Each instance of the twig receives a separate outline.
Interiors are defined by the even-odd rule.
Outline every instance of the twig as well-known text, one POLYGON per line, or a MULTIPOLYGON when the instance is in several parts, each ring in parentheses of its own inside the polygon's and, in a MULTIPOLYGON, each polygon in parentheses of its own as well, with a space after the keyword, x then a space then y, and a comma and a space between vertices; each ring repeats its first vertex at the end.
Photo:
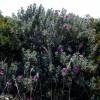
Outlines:
MULTIPOLYGON (((15 84, 17 88, 18 93, 17 91, 17 93, 20 99, 23 100, 20 95, 18 87, 16 80, 15 79, 15 84)), ((16 96, 17 96, 17 95, 16 94, 16 96)), ((16 97, 15 98, 16 100, 16 97)))
POLYGON ((69 99, 67 100, 71 100, 70 95, 70 90, 71 90, 69 86, 69 99))
MULTIPOLYGON (((30 100, 31 100, 32 92, 32 80, 30 86, 31 86, 30 89, 30 100)), ((30 81, 31 79, 31 69, 30 71, 30 81)))
POLYGON ((41 81, 40 83, 40 88, 41 96, 41 100, 42 100, 42 92, 41 85, 41 81))

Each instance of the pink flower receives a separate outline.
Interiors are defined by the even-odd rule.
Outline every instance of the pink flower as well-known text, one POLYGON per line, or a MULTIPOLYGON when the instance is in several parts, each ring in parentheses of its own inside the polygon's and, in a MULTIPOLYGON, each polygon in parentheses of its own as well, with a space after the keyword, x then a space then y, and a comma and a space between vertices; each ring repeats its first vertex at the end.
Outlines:
POLYGON ((66 15, 65 14, 64 19, 66 19, 70 16, 66 15))
POLYGON ((4 74, 4 69, 0 69, 0 76, 3 76, 4 74))
POLYGON ((62 75, 65 76, 66 75, 68 71, 67 67, 64 67, 62 70, 62 75))
POLYGON ((72 68, 74 69, 72 69, 74 73, 78 74, 79 73, 79 69, 76 65, 75 67, 72 68))
POLYGON ((65 29, 70 29, 72 27, 68 24, 64 24, 63 27, 65 29))
POLYGON ((38 81, 39 79, 39 73, 35 73, 37 74, 34 76, 32 76, 32 80, 34 81, 38 81))
POLYGON ((64 73, 67 73, 67 67, 64 67, 63 70, 64 73))

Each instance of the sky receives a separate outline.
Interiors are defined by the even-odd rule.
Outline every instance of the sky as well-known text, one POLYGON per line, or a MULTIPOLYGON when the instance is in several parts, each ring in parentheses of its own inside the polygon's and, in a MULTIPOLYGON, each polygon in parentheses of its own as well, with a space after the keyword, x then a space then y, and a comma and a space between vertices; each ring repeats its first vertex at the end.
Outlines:
POLYGON ((13 12, 14 14, 15 12, 15 15, 22 6, 25 10, 30 4, 36 3, 39 6, 41 3, 45 9, 52 8, 56 10, 62 10, 60 9, 65 8, 69 14, 69 12, 72 13, 73 13, 82 17, 88 14, 92 17, 96 18, 100 18, 100 0, 0 0, 0 10, 1 10, 3 15, 7 16, 11 16, 13 12))

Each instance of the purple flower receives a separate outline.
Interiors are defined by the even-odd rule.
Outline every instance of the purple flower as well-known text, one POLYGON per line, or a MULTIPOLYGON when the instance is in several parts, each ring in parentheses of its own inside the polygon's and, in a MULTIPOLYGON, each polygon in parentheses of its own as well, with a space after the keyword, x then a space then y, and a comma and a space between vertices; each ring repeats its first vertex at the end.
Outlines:
POLYGON ((57 49, 57 51, 61 53, 65 51, 64 50, 62 46, 59 46, 57 49))
POLYGON ((59 48, 59 51, 62 52, 64 51, 63 48, 59 48))
POLYGON ((0 76, 3 76, 4 74, 4 69, 0 69, 0 76))
POLYGON ((74 73, 78 74, 79 72, 79 67, 78 66, 74 66, 72 70, 73 70, 74 73))
POLYGON ((34 81, 38 81, 39 79, 39 73, 35 73, 37 74, 34 76, 32 76, 32 80, 34 81))

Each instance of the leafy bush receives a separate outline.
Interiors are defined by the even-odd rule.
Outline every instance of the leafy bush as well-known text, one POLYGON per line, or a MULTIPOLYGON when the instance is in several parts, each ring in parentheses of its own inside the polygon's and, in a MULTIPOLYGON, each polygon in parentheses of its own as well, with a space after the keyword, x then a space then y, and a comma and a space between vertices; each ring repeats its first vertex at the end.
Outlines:
POLYGON ((1 63, 0 68, 0 90, 1 94, 3 93, 7 94, 7 93, 11 94, 16 98, 23 100, 27 99, 31 100, 31 98, 35 100, 41 100, 39 99, 48 100, 48 99, 55 100, 63 100, 67 99, 72 100, 70 99, 77 100, 89 100, 93 98, 99 98, 99 89, 97 91, 97 87, 99 88, 99 80, 100 80, 98 75, 96 75, 96 71, 98 68, 96 64, 94 64, 92 59, 93 53, 93 48, 95 44, 96 27, 96 23, 91 23, 92 19, 87 17, 82 18, 71 13, 67 14, 66 10, 62 8, 62 11, 57 10, 49 9, 45 12, 45 10, 41 4, 38 8, 35 4, 31 5, 25 11, 22 7, 19 11, 17 15, 15 15, 11 18, 6 18, 2 16, 0 20, 1 25, 0 26, 0 53, 1 51, 0 58, 1 63))

